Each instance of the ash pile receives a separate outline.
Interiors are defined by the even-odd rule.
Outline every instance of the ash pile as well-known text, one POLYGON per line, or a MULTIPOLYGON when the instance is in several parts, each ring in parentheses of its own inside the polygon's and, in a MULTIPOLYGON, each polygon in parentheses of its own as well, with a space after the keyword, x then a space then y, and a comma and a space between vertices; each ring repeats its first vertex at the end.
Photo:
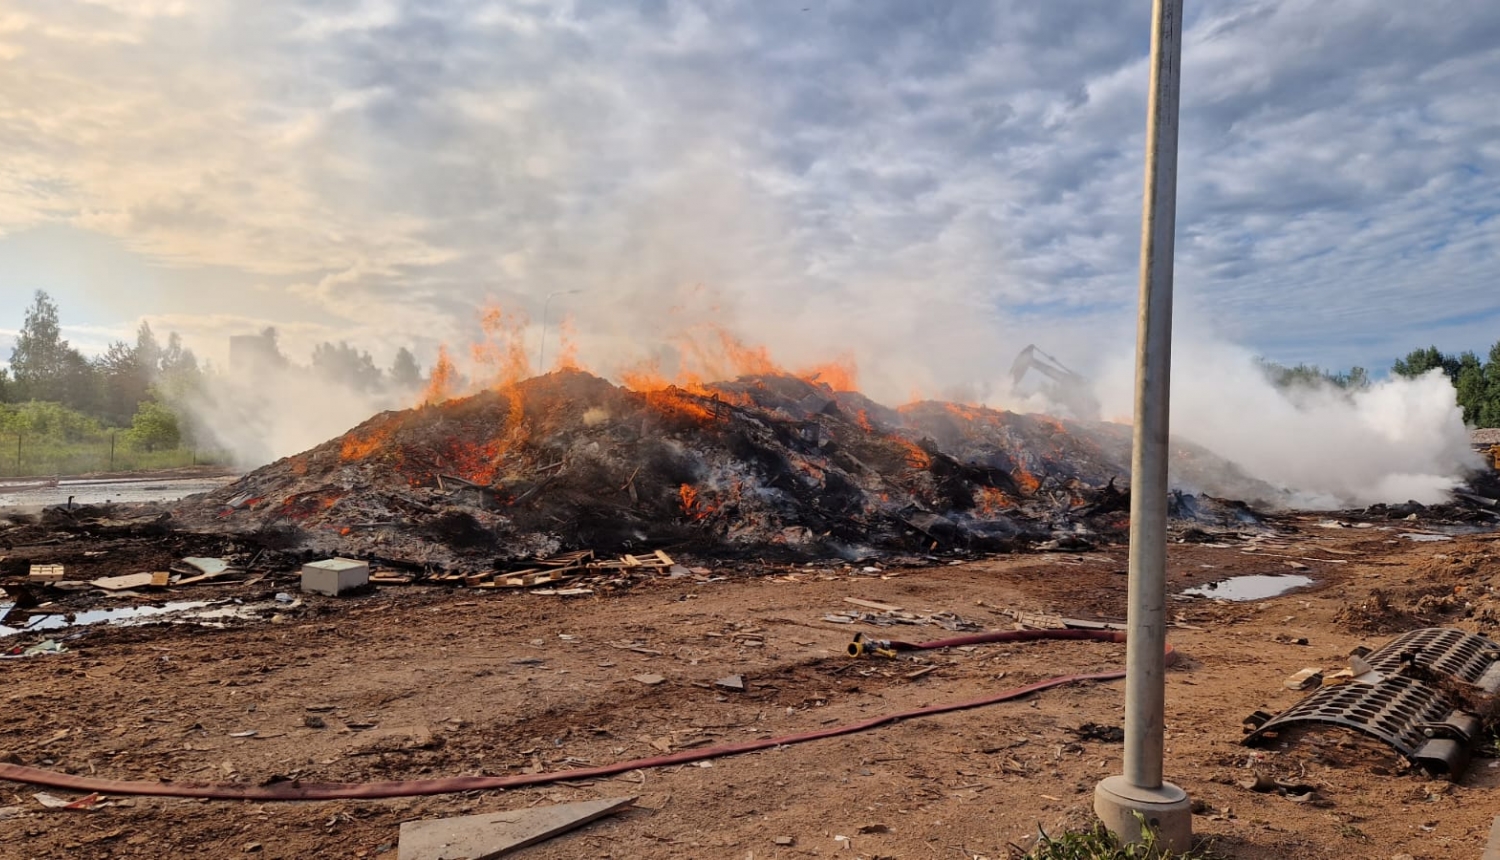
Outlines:
MULTIPOLYGON (((176 521, 193 529, 294 530, 308 550, 431 565, 449 565, 467 558, 524 558, 581 548, 609 551, 667 547, 705 554, 858 558, 882 551, 1001 550, 1052 540, 1066 546, 1121 537, 1127 526, 1130 429, 1119 424, 1073 422, 933 401, 890 410, 860 395, 791 376, 754 376, 708 385, 635 392, 584 372, 560 371, 471 397, 376 416, 337 439, 258 469, 218 491, 184 500, 176 521)), ((1199 447, 1175 445, 1173 514, 1206 525, 1240 528, 1255 519, 1244 505, 1219 501, 1201 491, 1248 500, 1272 501, 1276 492, 1199 447)))

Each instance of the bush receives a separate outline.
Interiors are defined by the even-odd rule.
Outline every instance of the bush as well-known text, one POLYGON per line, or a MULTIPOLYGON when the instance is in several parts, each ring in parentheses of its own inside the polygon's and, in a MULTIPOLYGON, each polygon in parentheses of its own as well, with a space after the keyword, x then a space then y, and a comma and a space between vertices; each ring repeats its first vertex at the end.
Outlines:
POLYGON ((133 418, 131 427, 126 433, 127 440, 131 446, 149 451, 155 451, 159 449, 175 448, 181 440, 181 434, 176 414, 160 404, 153 401, 143 401, 139 406, 133 418))

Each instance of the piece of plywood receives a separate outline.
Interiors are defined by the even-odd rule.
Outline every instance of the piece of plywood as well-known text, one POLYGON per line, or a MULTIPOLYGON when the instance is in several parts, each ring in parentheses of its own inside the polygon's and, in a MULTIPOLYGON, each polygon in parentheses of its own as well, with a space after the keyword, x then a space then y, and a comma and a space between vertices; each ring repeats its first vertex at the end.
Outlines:
POLYGON ((149 572, 99 578, 91 581, 90 585, 109 591, 117 591, 138 588, 149 587, 154 584, 154 574, 149 572))
POLYGON ((400 827, 397 860, 491 860, 545 840, 619 810, 633 803, 637 797, 621 797, 477 815, 403 822, 400 827))

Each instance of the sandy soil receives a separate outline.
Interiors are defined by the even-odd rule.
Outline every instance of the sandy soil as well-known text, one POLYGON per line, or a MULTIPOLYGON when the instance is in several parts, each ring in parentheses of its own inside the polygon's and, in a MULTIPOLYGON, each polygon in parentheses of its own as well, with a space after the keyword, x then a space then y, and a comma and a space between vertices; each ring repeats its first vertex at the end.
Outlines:
MULTIPOLYGON (((868 572, 840 565, 750 567, 713 582, 660 577, 613 596, 564 597, 404 586, 344 599, 313 597, 266 620, 226 629, 165 626, 93 630, 60 655, 0 662, 0 758, 84 775, 193 781, 362 781, 563 769, 831 726, 893 711, 965 699, 1056 675, 1105 670, 1123 661, 1122 645, 1042 642, 924 653, 912 659, 851 661, 842 652, 854 632, 919 641, 954 635, 937 625, 835 624, 824 616, 853 608, 845 597, 884 602, 918 614, 949 612, 992 629, 1012 626, 1004 607, 1097 619, 1122 615, 1126 584, 1123 546, 1082 554, 1036 554, 868 572), (745 693, 716 691, 715 678, 742 673, 745 693), (654 686, 634 679, 645 673, 666 678, 654 686)), ((260 803, 133 798, 87 812, 45 809, 28 786, 0 782, 0 845, 0 857, 393 857, 401 821, 625 795, 639 796, 636 808, 523 851, 524 857, 1007 858, 1037 834, 1088 821, 1095 782, 1120 770, 1121 745, 1080 727, 1121 723, 1123 683, 1083 683, 983 709, 905 722, 853 736, 617 777, 521 790, 383 801, 260 803)), ((1496 534, 1422 543, 1399 537, 1407 523, 1334 530, 1310 515, 1278 521, 1275 549, 1257 543, 1173 544, 1169 572, 1173 592, 1232 574, 1289 573, 1288 561, 1307 566, 1313 587, 1251 604, 1174 597, 1172 641, 1185 658, 1167 676, 1167 774, 1195 800, 1194 829, 1227 858, 1478 857, 1497 808, 1500 762, 1479 757, 1456 785, 1409 772, 1338 731, 1263 751, 1240 746, 1242 718, 1257 709, 1280 711, 1300 698, 1281 681, 1303 666, 1340 667, 1355 645, 1380 645, 1396 630, 1440 624, 1489 633, 1496 620, 1488 592, 1500 571, 1496 534), (1257 772, 1316 786, 1319 801, 1304 803, 1240 787, 1257 772)), ((261 599, 288 588, 289 576, 213 592, 261 599)))

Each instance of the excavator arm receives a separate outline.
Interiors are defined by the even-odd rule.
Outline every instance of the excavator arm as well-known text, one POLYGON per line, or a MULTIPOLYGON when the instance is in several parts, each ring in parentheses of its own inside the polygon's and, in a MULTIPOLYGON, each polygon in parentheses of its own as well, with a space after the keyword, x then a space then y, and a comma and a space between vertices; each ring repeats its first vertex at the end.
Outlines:
POLYGON ((1044 387, 1042 394, 1078 419, 1097 420, 1100 414, 1099 403, 1092 393, 1090 384, 1085 377, 1069 369, 1054 357, 1031 344, 1020 351, 1013 363, 1010 371, 1013 388, 1018 387, 1029 371, 1035 371, 1049 380, 1049 384, 1044 387))

